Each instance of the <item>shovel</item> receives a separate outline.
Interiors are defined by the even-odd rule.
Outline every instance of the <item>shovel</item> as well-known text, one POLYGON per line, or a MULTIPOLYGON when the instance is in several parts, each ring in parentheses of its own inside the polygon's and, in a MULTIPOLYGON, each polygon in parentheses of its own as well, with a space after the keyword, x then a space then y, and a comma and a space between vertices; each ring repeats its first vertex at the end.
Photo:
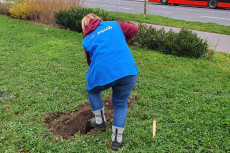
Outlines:
POLYGON ((91 124, 90 120, 88 120, 85 127, 85 132, 87 133, 93 129, 94 128, 91 124))

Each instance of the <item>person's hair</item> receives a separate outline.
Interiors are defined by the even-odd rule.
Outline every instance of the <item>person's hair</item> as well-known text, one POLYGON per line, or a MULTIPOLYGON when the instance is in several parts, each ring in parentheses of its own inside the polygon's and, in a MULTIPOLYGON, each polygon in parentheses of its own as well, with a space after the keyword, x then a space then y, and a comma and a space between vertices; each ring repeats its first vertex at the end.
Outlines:
POLYGON ((82 20, 82 29, 85 34, 85 30, 87 26, 88 26, 90 21, 94 19, 100 19, 101 21, 101 18, 100 18, 96 15, 92 13, 90 13, 86 15, 82 20))

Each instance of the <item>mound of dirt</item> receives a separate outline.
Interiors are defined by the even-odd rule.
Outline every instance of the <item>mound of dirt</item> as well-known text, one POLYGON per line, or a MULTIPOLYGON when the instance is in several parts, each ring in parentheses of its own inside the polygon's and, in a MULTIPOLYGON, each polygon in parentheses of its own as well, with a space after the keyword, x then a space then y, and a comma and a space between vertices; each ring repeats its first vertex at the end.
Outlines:
MULTIPOLYGON (((90 118, 94 117, 91 107, 88 101, 82 105, 77 109, 79 110, 68 114, 63 112, 58 112, 57 114, 51 113, 47 113, 43 118, 47 126, 54 134, 59 135, 64 139, 68 139, 78 132, 81 134, 97 135, 97 131, 93 130, 89 131, 91 132, 86 133, 85 128, 87 120, 92 119, 90 118)), ((112 97, 108 97, 110 98, 103 99, 103 101, 105 109, 106 123, 109 124, 111 123, 113 118, 113 114, 112 97)), ((138 99, 138 95, 131 95, 128 101, 128 108, 130 108, 132 104, 133 103, 138 99)))

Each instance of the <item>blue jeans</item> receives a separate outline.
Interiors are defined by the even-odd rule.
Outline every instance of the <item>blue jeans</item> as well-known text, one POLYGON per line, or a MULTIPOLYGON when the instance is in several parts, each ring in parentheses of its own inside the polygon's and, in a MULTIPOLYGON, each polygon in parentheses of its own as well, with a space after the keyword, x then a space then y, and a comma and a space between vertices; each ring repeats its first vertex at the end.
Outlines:
POLYGON ((98 86, 88 92, 88 96, 90 104, 93 110, 94 111, 99 110, 103 108, 103 102, 101 96, 101 91, 105 90, 111 87, 113 91, 112 102, 114 110, 113 126, 124 128, 126 120, 127 112, 127 102, 131 92, 136 83, 137 76, 136 75, 132 75, 117 80, 113 82, 103 86, 98 86))

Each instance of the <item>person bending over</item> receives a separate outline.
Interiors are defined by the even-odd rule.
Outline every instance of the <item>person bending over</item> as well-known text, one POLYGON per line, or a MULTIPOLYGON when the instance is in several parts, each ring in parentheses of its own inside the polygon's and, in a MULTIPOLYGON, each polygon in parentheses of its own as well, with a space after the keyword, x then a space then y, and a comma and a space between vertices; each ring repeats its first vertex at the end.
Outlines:
POLYGON ((106 131, 106 119, 104 114, 104 110, 103 103, 101 95, 101 91, 112 88, 112 102, 114 110, 113 124, 112 129, 112 149, 117 150, 123 146, 123 140, 122 136, 126 120, 127 112, 127 102, 130 95, 131 91, 135 86, 138 72, 138 70, 133 57, 127 43, 129 39, 136 35, 138 31, 137 27, 131 24, 121 22, 117 21, 103 21, 96 15, 91 13, 82 18, 82 27, 84 34, 84 38, 82 42, 89 67, 88 71, 86 75, 87 83, 87 89, 89 101, 93 111, 95 117, 91 119, 87 122, 86 129, 88 131, 92 128, 96 128, 102 131, 106 131))

